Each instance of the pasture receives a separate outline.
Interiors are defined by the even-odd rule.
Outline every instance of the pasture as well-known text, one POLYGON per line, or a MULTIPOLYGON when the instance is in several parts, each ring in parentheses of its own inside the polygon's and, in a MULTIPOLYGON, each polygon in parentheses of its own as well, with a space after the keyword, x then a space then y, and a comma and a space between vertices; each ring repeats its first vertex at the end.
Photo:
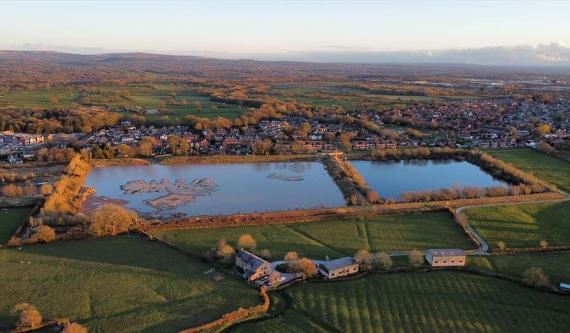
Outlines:
POLYGON ((539 267, 543 269, 545 273, 549 278, 551 283, 557 285, 562 282, 570 283, 570 253, 538 253, 536 254, 527 254, 502 256, 468 257, 468 265, 473 268, 504 274, 521 280, 523 272, 529 268, 534 267, 539 267))
POLYGON ((159 243, 145 240, 137 236, 120 236, 120 237, 74 241, 64 241, 50 244, 27 247, 20 251, 14 249, 0 250, 0 331, 8 330, 17 319, 12 311, 15 304, 26 302, 35 305, 46 318, 68 318, 86 325, 90 332, 174 332, 216 319, 226 312, 259 303, 257 291, 225 272, 225 280, 211 283, 203 274, 210 266, 176 250, 166 247, 159 243))
POLYGON ((30 207, 23 207, 21 208, 14 208, 0 209, 0 244, 6 243, 11 237, 17 229, 17 228, 23 224, 26 216, 31 212, 32 208, 30 207))
POLYGON ((472 208, 464 211, 470 222, 487 242, 491 248, 496 247, 499 241, 505 242, 508 248, 527 247, 539 247, 540 241, 546 240, 550 246, 570 245, 570 221, 568 217, 570 213, 570 202, 557 203, 512 205, 472 208))
POLYGON ((99 104, 105 104, 113 106, 141 106, 147 109, 166 109, 170 111, 163 114, 151 115, 153 114, 146 115, 147 118, 151 119, 165 116, 169 118, 182 119, 187 115, 193 115, 198 117, 209 118, 226 117, 224 118, 233 119, 248 111, 248 108, 237 105, 228 104, 211 101, 209 97, 198 94, 195 89, 187 86, 170 85, 164 84, 162 85, 145 86, 129 85, 119 88, 112 86, 107 86, 96 88, 89 92, 89 99, 92 103, 99 104))
POLYGON ((257 243, 257 249, 269 249, 274 259, 279 261, 287 251, 296 251, 301 255, 316 259, 323 259, 327 256, 334 258, 352 255, 360 249, 366 249, 372 252, 392 251, 434 248, 462 248, 467 249, 475 247, 462 232, 452 219, 451 215, 446 212, 434 212, 421 214, 377 216, 359 220, 340 220, 305 223, 265 225, 220 228, 170 231, 156 231, 152 233, 158 237, 164 238, 180 247, 199 255, 203 254, 215 245, 219 239, 225 238, 228 243, 235 247, 240 235, 248 233, 252 235, 257 243))
POLYGON ((284 292, 284 299, 290 302, 289 307, 275 318, 238 325, 233 331, 240 332, 368 332, 561 332, 566 330, 570 321, 570 298, 533 290, 508 281, 456 272, 433 272, 429 273, 407 273, 383 275, 373 275, 357 280, 328 283, 306 283, 295 285, 284 292))
POLYGON ((570 163, 531 149, 521 148, 519 149, 497 150, 492 150, 488 151, 491 155, 511 164, 520 169, 555 185, 560 189, 565 191, 570 192, 570 163))
POLYGON ((10 91, 0 92, 0 109, 11 108, 40 108, 63 107, 68 107, 74 102, 78 102, 79 94, 79 90, 72 88, 53 88, 49 89, 41 89, 25 90, 21 89, 10 91))

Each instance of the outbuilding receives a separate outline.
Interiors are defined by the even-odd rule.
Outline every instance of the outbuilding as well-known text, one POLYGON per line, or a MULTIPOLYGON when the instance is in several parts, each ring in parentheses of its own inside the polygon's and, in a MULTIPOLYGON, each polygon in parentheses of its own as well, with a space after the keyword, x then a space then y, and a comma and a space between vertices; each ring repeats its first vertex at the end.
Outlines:
POLYGON ((466 262, 466 256, 463 250, 459 249, 428 249, 425 257, 428 263, 433 267, 438 267, 461 266, 465 266, 466 262))
POLYGON ((326 279, 331 279, 338 278, 357 273, 359 268, 358 262, 357 264, 352 257, 347 257, 328 261, 323 261, 318 264, 318 270, 321 275, 326 279))

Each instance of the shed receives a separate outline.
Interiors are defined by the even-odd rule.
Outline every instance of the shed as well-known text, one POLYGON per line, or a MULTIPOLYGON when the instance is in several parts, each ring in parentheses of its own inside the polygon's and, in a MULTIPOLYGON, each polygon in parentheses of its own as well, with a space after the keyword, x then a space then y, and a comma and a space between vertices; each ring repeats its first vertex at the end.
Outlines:
POLYGON ((339 259, 319 262, 318 267, 319 272, 324 278, 329 279, 338 278, 357 273, 359 268, 358 262, 357 264, 352 257, 345 257, 339 259))
POLYGON ((461 266, 465 266, 466 262, 466 256, 463 250, 459 249, 430 249, 426 251, 426 261, 433 267, 438 267, 461 266))

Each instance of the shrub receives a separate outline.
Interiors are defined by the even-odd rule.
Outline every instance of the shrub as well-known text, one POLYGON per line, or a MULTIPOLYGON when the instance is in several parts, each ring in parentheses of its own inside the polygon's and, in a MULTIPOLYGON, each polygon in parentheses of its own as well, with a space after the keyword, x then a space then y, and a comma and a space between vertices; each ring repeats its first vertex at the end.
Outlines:
POLYGON ((388 270, 392 267, 393 263, 391 257, 384 253, 380 253, 375 259, 374 257, 374 266, 382 270, 388 270))
POLYGON ((53 192, 53 188, 52 185, 48 184, 42 184, 40 188, 40 194, 45 196, 49 195, 53 192))
POLYGON ((253 237, 249 234, 244 234, 239 237, 237 244, 240 249, 254 250, 256 247, 256 242, 253 237))
POLYGON ((372 254, 368 251, 364 249, 360 249, 354 256, 353 259, 359 264, 359 268, 362 270, 367 270, 371 269, 373 259, 372 254))
POLYGON ((500 241, 497 243, 497 247, 501 250, 505 250, 506 248, 506 243, 502 241, 500 241))
POLYGON ((20 303, 15 306, 15 310, 20 312, 19 319, 16 325, 17 330, 22 331, 32 330, 40 327, 43 319, 40 313, 33 305, 26 303, 20 303))
POLYGON ((36 236, 38 241, 40 242, 47 243, 52 241, 55 240, 56 236, 55 230, 48 226, 44 225, 41 225, 36 228, 36 236))
POLYGON ((88 332, 87 328, 86 328, 81 325, 77 323, 71 323, 64 325, 62 332, 63 333, 86 333, 88 332))
POLYGON ((298 261, 298 272, 302 274, 304 279, 309 279, 313 277, 317 276, 318 272, 317 268, 314 262, 310 259, 306 258, 303 258, 298 261))
POLYGON ((259 253, 259 256, 267 260, 271 260, 271 253, 269 249, 261 249, 259 253))
POLYGON ((543 273, 545 272, 541 269, 543 268, 536 267, 532 267, 528 269, 523 273, 523 278, 524 282, 530 285, 537 287, 545 287, 549 286, 550 283, 548 277, 543 273))
POLYGON ((424 260, 424 256, 423 252, 416 250, 415 250, 411 252, 409 256, 409 264, 410 266, 415 268, 419 267, 423 264, 424 260))
POLYGON ((121 206, 114 204, 106 204, 96 208, 91 214, 88 223, 88 231, 90 235, 98 237, 109 235, 117 235, 117 234, 129 231, 136 223, 138 219, 137 213, 132 210, 127 209, 121 206))
POLYGON ((217 244, 216 249, 216 257, 226 262, 229 262, 233 260, 233 256, 235 255, 235 251, 232 246, 226 243, 225 239, 220 239, 217 244))
POLYGON ((289 262, 298 260, 299 258, 299 256, 297 252, 293 251, 290 251, 286 253, 284 257, 284 260, 289 262))
POLYGON ((380 201, 380 197, 378 193, 378 192, 370 190, 369 189, 366 193, 367 200, 371 203, 377 203, 380 201))

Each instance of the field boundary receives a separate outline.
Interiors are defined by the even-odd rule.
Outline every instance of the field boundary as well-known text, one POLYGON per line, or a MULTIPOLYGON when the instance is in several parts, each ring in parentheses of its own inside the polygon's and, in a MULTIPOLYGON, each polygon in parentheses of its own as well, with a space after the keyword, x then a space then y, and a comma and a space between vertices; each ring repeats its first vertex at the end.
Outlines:
POLYGON ((171 230, 198 229, 271 224, 304 223, 322 221, 328 219, 341 219, 352 218, 359 215, 374 214, 384 214, 388 215, 414 213, 421 213, 435 211, 448 210, 452 208, 465 208, 478 206, 520 204, 540 202, 549 202, 562 201, 566 198, 559 192, 547 192, 543 193, 514 196, 478 198, 476 199, 461 199, 446 201, 403 203, 379 204, 363 206, 358 206, 282 211, 214 216, 201 216, 167 219, 161 219, 147 220, 146 231, 171 230))

